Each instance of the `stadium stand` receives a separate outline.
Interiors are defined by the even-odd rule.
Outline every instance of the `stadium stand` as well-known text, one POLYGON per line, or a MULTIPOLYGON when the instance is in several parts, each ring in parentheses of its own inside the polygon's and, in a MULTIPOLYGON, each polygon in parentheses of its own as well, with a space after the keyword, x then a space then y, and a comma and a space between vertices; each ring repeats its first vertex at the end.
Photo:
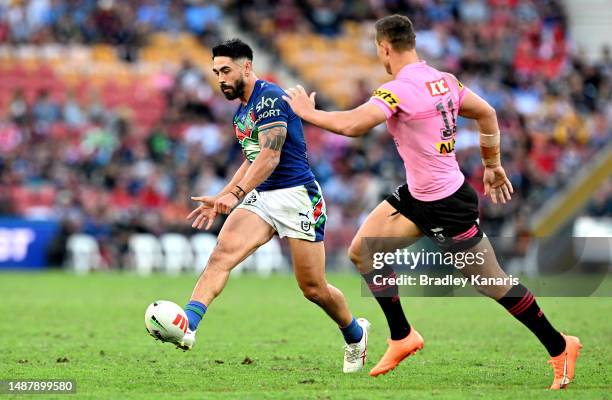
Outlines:
MULTIPOLYGON (((102 266, 131 268, 130 239, 134 234, 180 233, 189 237, 195 233, 184 219, 191 209, 190 195, 214 195, 242 161, 229 121, 235 107, 219 95, 210 68, 210 45, 221 37, 219 27, 224 18, 236 18, 242 28, 276 55, 307 87, 318 90, 335 107, 350 107, 367 100, 372 89, 387 78, 375 58, 371 23, 381 15, 400 11, 415 21, 420 54, 434 65, 453 73, 497 108, 503 135, 504 162, 517 193, 511 203, 501 208, 482 198, 483 228, 492 235, 507 231, 519 236, 528 233, 528 221, 533 212, 570 182, 576 171, 608 143, 612 134, 612 59, 609 48, 593 63, 586 62, 568 39, 566 11, 558 0, 468 0, 430 0, 327 2, 308 0, 203 2, 86 0, 82 1, 7 1, 0 5, 0 147, 0 214, 65 221, 71 232, 91 235, 98 242, 102 266)), ((380 128, 363 140, 350 140, 325 133, 312 126, 305 127, 310 160, 326 195, 329 214, 326 245, 341 264, 349 264, 343 253, 360 221, 374 205, 404 179, 402 165, 385 130, 380 128)), ((462 120, 456 150, 465 174, 476 189, 482 189, 476 127, 462 120)), ((612 215, 612 182, 608 178, 583 213, 606 217, 612 215)), ((274 79, 274 71, 261 71, 267 78, 274 79)), ((218 233, 220 220, 212 230, 218 233)))
POLYGON ((68 254, 67 267, 78 273, 86 273, 92 270, 98 269, 100 266, 100 254, 98 244, 94 237, 84 234, 74 234, 68 239, 67 246, 68 254))

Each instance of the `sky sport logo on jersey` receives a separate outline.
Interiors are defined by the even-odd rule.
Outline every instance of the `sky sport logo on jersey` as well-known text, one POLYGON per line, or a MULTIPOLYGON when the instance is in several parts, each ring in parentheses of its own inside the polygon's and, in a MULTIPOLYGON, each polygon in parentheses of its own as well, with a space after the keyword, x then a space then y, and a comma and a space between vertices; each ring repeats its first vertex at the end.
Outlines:
POLYGON ((281 111, 277 108, 274 108, 279 98, 262 97, 260 101, 256 105, 256 110, 259 115, 259 117, 256 122, 257 123, 267 118, 276 117, 280 116, 281 111))
POLYGON ((263 96, 261 99, 257 104, 256 106, 256 110, 259 114, 264 108, 270 108, 274 107, 276 102, 277 102, 278 98, 272 98, 263 96))

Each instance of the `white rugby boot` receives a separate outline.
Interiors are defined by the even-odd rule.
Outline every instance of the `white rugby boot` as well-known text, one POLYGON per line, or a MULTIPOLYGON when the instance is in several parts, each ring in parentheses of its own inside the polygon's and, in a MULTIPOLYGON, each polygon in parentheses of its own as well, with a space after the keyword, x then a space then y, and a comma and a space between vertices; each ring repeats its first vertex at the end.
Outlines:
POLYGON ((367 354, 367 349, 368 333, 371 325, 369 321, 364 318, 358 318, 357 322, 361 327, 363 331, 363 335, 360 341, 356 343, 346 344, 345 349, 343 371, 345 373, 351 373, 360 371, 365 365, 367 354))
POLYGON ((175 342, 176 347, 181 350, 186 351, 191 350, 195 344, 196 337, 195 339, 195 337, 196 331, 192 331, 188 328, 185 334, 181 340, 177 342, 175 342))

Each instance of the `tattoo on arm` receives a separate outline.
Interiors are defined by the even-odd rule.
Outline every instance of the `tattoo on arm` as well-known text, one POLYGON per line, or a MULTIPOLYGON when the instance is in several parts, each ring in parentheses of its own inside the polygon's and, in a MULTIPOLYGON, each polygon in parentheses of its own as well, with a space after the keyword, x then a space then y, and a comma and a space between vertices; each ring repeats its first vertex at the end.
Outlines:
POLYGON ((285 141, 287 133, 286 127, 273 127, 259 132, 260 145, 261 149, 266 148, 276 151, 280 151, 285 141))

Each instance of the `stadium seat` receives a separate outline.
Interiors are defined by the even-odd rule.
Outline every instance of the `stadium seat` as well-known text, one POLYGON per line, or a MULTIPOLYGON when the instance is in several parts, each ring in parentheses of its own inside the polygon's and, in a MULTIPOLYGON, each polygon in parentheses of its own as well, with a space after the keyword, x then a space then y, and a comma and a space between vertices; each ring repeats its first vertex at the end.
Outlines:
POLYGON ((253 253, 231 270, 231 274, 235 276, 240 275, 247 271, 255 270, 254 255, 253 253))
POLYGON ((573 243, 575 257, 583 263, 598 263, 602 265, 607 265, 609 270, 612 270, 609 265, 612 265, 612 218, 600 217, 591 217, 583 216, 576 219, 573 228, 573 243))
MULTIPOLYGON (((253 271, 263 276, 268 276, 274 271, 279 271, 286 268, 287 264, 283 256, 279 240, 275 236, 269 242, 262 246, 255 252, 232 270, 232 275, 238 275, 246 271, 253 271)), ((205 267, 217 241, 216 236, 206 233, 195 234, 191 239, 191 242, 195 257, 196 272, 201 273, 205 267)))
POLYGON ((135 234, 130 237, 129 242, 129 254, 132 267, 140 274, 147 275, 151 273, 155 269, 160 269, 164 264, 164 256, 162 252, 162 248, 158 239, 154 235, 148 234, 135 234))
POLYGON ((72 234, 67 241, 67 250, 68 256, 66 266, 73 271, 80 274, 89 272, 91 270, 99 268, 101 263, 101 257, 98 244, 95 238, 86 234, 72 234))
POLYGON ((273 272, 277 272, 287 268, 287 264, 282 254, 279 238, 273 237, 269 242, 260 247, 251 255, 233 269, 231 274, 238 275, 247 272, 254 272, 261 276, 269 276, 273 272))
POLYGON ((175 233, 168 233, 161 236, 160 240, 165 257, 165 271, 171 274, 177 274, 184 270, 191 270, 193 267, 194 258, 191 245, 188 239, 183 235, 175 233))
POLYGON ((194 269, 198 274, 202 272, 205 268, 208 262, 210 256, 215 246, 218 238, 214 235, 209 233, 199 233, 191 237, 191 243, 193 251, 195 256, 194 269))
POLYGON ((106 45, 97 45, 92 48, 92 57, 94 61, 113 62, 117 62, 116 50, 112 46, 106 45))
POLYGON ((253 269, 260 275, 264 276, 268 276, 273 272, 278 272, 287 268, 287 264, 282 254, 279 238, 273 236, 270 241, 262 246, 251 256, 253 269))

